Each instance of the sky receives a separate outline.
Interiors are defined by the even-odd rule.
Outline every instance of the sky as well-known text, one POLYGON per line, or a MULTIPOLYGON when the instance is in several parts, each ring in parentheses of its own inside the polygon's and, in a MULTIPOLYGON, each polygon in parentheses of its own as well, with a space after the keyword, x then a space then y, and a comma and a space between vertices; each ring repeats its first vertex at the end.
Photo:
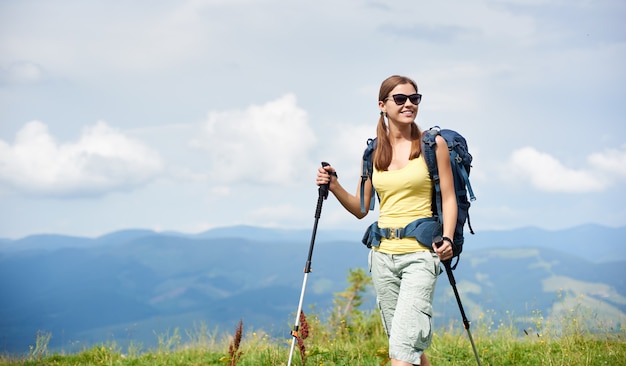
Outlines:
MULTIPOLYGON (((397 1, 177 0, 124 1, 32 0, 1 0, 0 9, 0 237, 15 239, 35 234, 57 234, 96 237, 113 231, 132 228, 197 233, 217 227, 237 225, 306 229, 313 226, 318 193, 314 175, 322 160, 335 166, 342 184, 355 193, 359 180, 361 155, 378 122, 378 90, 384 78, 398 73, 415 79, 423 96, 416 122, 423 130, 435 125, 456 130, 466 137, 474 160, 470 178, 477 197, 469 211, 474 231, 503 230, 532 226, 555 231, 589 223, 617 227, 626 225, 626 123, 626 2, 619 0, 539 0, 397 1)), ((324 202, 318 228, 360 230, 376 219, 376 211, 361 220, 352 217, 332 196, 324 202)))

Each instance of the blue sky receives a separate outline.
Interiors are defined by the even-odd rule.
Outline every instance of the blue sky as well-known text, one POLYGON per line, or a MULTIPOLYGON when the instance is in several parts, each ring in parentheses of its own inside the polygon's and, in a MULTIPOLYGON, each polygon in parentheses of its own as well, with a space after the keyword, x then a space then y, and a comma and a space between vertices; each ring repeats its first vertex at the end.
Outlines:
MULTIPOLYGON (((196 233, 215 227, 242 224, 272 227, 311 228, 318 193, 314 174, 322 159, 333 163, 344 186, 357 188, 361 154, 367 138, 374 135, 378 116, 377 95, 381 80, 395 73, 415 78, 423 96, 417 121, 422 129, 435 125, 458 130, 467 137, 474 160, 471 179, 478 198, 470 212, 474 230, 500 230, 531 226, 557 230, 587 223, 626 226, 626 139, 624 119, 626 108, 626 3, 620 0, 380 1, 193 0, 185 1, 0 1, 0 237, 17 238, 37 233, 96 236, 128 227, 196 233)), ((373 214, 360 221, 347 214, 333 198, 324 203, 320 229, 361 229, 376 218, 373 214)))

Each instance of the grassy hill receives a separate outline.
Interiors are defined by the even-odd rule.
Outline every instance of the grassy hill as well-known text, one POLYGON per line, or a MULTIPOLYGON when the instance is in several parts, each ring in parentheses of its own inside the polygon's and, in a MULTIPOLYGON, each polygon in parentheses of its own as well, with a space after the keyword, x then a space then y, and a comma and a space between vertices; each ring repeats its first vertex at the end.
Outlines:
MULTIPOLYGON (((301 290, 304 263, 310 242, 310 232, 234 227, 193 235, 134 230, 112 233, 97 239, 42 235, 0 242, 0 291, 4 296, 0 297, 0 352, 23 353, 34 343, 35 335, 41 331, 51 334, 49 349, 71 351, 113 340, 122 348, 138 341, 148 348, 158 345, 157 335, 176 329, 194 329, 199 323, 223 333, 242 318, 248 329, 266 333, 273 337, 288 337, 301 290)), ((455 275, 468 316, 475 323, 486 322, 485 315, 496 324, 506 320, 521 330, 532 325, 532 315, 540 314, 547 320, 560 317, 580 304, 595 310, 594 319, 618 330, 626 319, 625 259, 621 259, 625 229, 587 226, 556 232, 524 228, 513 232, 485 232, 468 238, 455 275), (590 237, 603 239, 597 246, 614 254, 611 261, 604 261, 584 246, 590 237)), ((322 319, 331 311, 334 294, 345 289, 348 269, 366 267, 367 250, 359 242, 359 233, 322 232, 318 234, 305 300, 305 309, 313 306, 322 319)), ((442 328, 459 321, 458 309, 447 279, 442 274, 435 295, 435 323, 442 328)), ((365 309, 373 309, 373 294, 370 290, 366 295, 365 309)))
MULTIPOLYGON (((40 332, 28 353, 20 356, 0 356, 0 366, 26 365, 120 365, 146 366, 161 365, 196 365, 285 366, 291 357, 292 365, 390 365, 387 353, 387 340, 376 312, 367 312, 355 308, 339 322, 321 321, 316 313, 308 313, 301 323, 300 341, 293 344, 295 353, 290 354, 293 337, 272 337, 263 331, 247 330, 242 321, 236 323, 232 333, 220 335, 203 325, 182 332, 179 328, 157 335, 158 345, 146 350, 141 343, 131 343, 125 347, 113 340, 71 352, 51 352, 48 348, 51 334, 40 332)), ((431 363, 439 366, 460 365, 508 366, 539 365, 571 366, 604 365, 626 365, 626 330, 609 329, 595 319, 590 309, 579 303, 572 311, 565 314, 554 323, 548 321, 539 313, 534 313, 529 320, 534 325, 520 330, 512 320, 494 323, 490 313, 479 315, 479 321, 471 325, 470 330, 477 350, 474 354, 469 335, 458 323, 436 331, 427 353, 431 363)))

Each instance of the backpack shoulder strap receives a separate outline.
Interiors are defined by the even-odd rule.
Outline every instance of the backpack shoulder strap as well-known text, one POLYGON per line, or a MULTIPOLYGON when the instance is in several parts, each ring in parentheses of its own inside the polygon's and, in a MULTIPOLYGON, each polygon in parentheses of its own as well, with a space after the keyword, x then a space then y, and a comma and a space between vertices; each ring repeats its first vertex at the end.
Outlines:
POLYGON ((439 126, 435 126, 422 133, 422 149, 429 173, 434 185, 436 201, 437 213, 440 221, 442 217, 441 206, 441 190, 436 157, 436 137, 441 134, 439 126))
MULTIPOLYGON (((372 177, 373 169, 373 157, 377 144, 377 138, 371 138, 367 140, 367 146, 363 154, 362 169, 360 189, 360 199, 361 213, 366 213, 365 206, 364 198, 365 190, 365 182, 372 177)), ((375 203, 374 194, 374 190, 372 186, 369 210, 373 210, 375 203)))

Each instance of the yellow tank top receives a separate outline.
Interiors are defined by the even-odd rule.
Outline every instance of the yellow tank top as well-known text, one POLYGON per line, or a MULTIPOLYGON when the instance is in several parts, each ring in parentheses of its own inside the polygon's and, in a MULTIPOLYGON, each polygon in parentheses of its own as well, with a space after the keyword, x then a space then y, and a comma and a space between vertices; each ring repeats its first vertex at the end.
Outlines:
MULTIPOLYGON (((374 186, 380 198, 380 216, 378 222, 380 228, 402 228, 411 222, 418 219, 432 216, 432 185, 427 166, 422 156, 411 160, 403 169, 388 171, 379 171, 374 169, 372 180, 374 186)), ((379 247, 374 249, 391 254, 399 254, 430 250, 429 248, 418 243, 416 239, 411 237, 399 239, 382 239, 379 247)))

